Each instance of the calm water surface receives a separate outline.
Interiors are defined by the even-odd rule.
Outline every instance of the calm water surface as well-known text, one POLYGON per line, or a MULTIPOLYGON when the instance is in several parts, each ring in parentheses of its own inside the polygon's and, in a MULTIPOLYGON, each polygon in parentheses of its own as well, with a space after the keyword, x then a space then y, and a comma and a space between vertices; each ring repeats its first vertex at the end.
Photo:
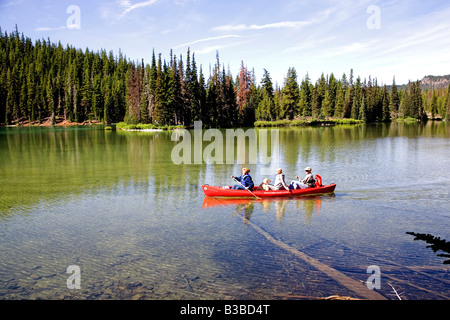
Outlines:
MULTIPOLYGON (((364 292, 347 287, 330 275, 343 274, 366 287, 368 266, 378 266, 381 272, 379 293, 387 299, 397 299, 392 286, 406 299, 450 299, 450 271, 442 250, 435 252, 425 243, 406 232, 425 234, 450 240, 450 126, 444 122, 424 124, 398 124, 280 129, 279 165, 283 168, 289 182, 308 165, 328 183, 338 183, 333 195, 303 198, 265 201, 238 200, 232 201, 205 199, 200 184, 230 185, 230 174, 238 175, 242 164, 220 164, 174 165, 171 159, 171 151, 178 142, 171 141, 171 132, 136 132, 104 131, 103 127, 49 128, 0 128, 0 299, 313 299, 336 295, 364 298, 364 292), (70 265, 80 266, 80 289, 67 289, 68 271, 70 265), (317 263, 328 266, 330 271, 319 269, 317 263), (313 258, 315 262, 305 261, 304 256, 313 258)), ((257 184, 267 176, 260 165, 248 165, 257 184)))

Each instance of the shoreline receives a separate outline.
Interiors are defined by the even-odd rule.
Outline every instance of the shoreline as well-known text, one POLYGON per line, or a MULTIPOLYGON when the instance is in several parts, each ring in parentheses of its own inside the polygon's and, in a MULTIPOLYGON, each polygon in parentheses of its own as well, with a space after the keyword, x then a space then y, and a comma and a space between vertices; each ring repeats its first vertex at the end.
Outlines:
POLYGON ((291 120, 283 119, 285 120, 262 121, 256 121, 254 124, 255 127, 290 127, 311 126, 322 126, 345 125, 356 125, 366 123, 366 122, 362 120, 352 119, 335 119, 337 118, 321 119, 310 118, 308 119, 297 119, 291 120))
MULTIPOLYGON (((185 129, 189 129, 186 127, 181 125, 161 126, 150 124, 129 124, 122 122, 110 124, 106 124, 99 120, 90 120, 82 122, 72 122, 67 120, 57 119, 53 123, 51 118, 46 118, 41 122, 36 121, 32 122, 26 120, 18 121, 17 123, 6 125, 0 123, 0 127, 59 127, 82 126, 105 125, 105 128, 112 129, 113 125, 117 130, 133 132, 159 132, 168 130, 185 129)), ((255 121, 253 125, 254 128, 270 127, 291 127, 324 126, 347 125, 358 125, 366 123, 366 121, 346 118, 342 119, 317 119, 312 118, 308 119, 281 120, 265 121, 255 121)), ((420 120, 411 118, 395 118, 387 122, 421 122, 420 120)), ((440 118, 429 118, 426 120, 437 121, 446 121, 440 118)))
POLYGON ((82 122, 72 122, 68 120, 56 118, 53 122, 51 117, 46 117, 40 123, 38 120, 34 121, 24 120, 20 120, 15 123, 6 125, 7 124, 0 124, 0 127, 45 127, 56 126, 60 127, 75 126, 99 125, 103 125, 104 123, 98 120, 89 120, 82 122))
POLYGON ((119 129, 120 131, 135 132, 162 132, 166 130, 162 129, 119 129))

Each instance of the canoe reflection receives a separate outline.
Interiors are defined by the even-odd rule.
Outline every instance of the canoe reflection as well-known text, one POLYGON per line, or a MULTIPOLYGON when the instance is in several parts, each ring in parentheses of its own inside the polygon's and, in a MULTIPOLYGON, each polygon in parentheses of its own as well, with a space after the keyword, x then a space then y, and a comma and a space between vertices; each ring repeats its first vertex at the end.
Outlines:
POLYGON ((314 214, 319 214, 322 206, 322 201, 325 199, 335 198, 335 194, 330 194, 328 195, 319 195, 307 196, 299 198, 292 198, 288 199, 284 198, 247 199, 220 198, 210 197, 205 197, 203 203, 203 208, 221 207, 228 206, 235 206, 234 213, 241 213, 245 219, 250 220, 252 214, 255 208, 255 206, 261 208, 265 212, 270 212, 275 210, 277 221, 281 221, 288 205, 294 205, 298 211, 303 211, 308 219, 314 214))

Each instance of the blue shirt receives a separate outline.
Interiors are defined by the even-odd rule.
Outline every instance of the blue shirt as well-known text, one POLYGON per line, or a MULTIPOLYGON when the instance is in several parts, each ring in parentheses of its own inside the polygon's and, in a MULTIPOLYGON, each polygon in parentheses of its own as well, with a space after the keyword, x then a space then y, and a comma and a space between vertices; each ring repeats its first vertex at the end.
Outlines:
POLYGON ((248 174, 244 174, 246 175, 243 175, 238 178, 236 178, 236 180, 240 181, 243 186, 244 184, 244 187, 248 187, 250 191, 251 190, 254 188, 254 184, 252 179, 250 175, 248 174))

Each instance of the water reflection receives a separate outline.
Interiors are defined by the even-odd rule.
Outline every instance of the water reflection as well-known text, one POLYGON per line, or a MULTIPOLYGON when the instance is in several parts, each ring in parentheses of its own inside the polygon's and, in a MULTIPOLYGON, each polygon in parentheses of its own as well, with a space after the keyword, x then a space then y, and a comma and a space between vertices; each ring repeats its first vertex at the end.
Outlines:
MULTIPOLYGON (((416 252, 402 252, 405 242, 396 235, 426 226, 435 233, 445 234, 448 229, 450 134, 448 122, 420 124, 384 124, 314 128, 280 128, 280 163, 290 181, 308 165, 328 183, 335 182, 339 185, 338 195, 256 200, 204 198, 200 184, 229 185, 230 174, 240 171, 241 165, 175 165, 171 160, 171 150, 178 143, 171 140, 171 132, 146 133, 105 131, 100 128, 0 128, 0 227, 2 256, 0 260, 0 297, 40 298, 71 297, 71 293, 64 292, 66 281, 65 271, 70 264, 80 264, 84 275, 95 275, 90 282, 82 282, 86 289, 76 297, 99 298, 98 292, 113 290, 111 297, 124 297, 128 284, 142 288, 148 283, 149 298, 176 297, 242 297, 242 292, 256 288, 263 298, 270 298, 276 293, 326 296, 338 292, 328 281, 307 268, 292 262, 292 257, 270 252, 270 248, 259 235, 252 237, 252 230, 245 234, 229 221, 230 214, 269 231, 271 235, 297 247, 307 248, 307 253, 320 260, 329 258, 330 265, 348 270, 352 274, 366 265, 360 256, 387 256, 406 265, 427 263, 416 259, 416 252), (207 296, 186 292, 187 280, 193 287, 210 290, 207 296), (429 183, 417 182, 417 172, 427 173, 429 183), (241 272, 243 265, 250 272, 241 272)), ((251 169, 256 183, 265 178, 256 164, 251 169)), ((448 292, 448 283, 439 286, 448 292)))
POLYGON ((102 191, 122 194, 130 187, 139 192, 154 194, 156 198, 161 195, 167 195, 168 189, 176 192, 181 188, 191 191, 195 187, 204 166, 177 166, 172 163, 170 155, 174 143, 170 140, 171 132, 161 132, 141 134, 137 132, 130 133, 106 131, 100 127, 78 128, 50 128, 35 127, 31 128, 0 128, 0 167, 2 171, 0 178, 0 216, 6 216, 12 209, 29 210, 42 201, 53 201, 73 198, 102 191))
MULTIPOLYGON (((0 167, 2 171, 0 178, 0 212, 4 214, 13 208, 28 209, 43 200, 52 201, 58 197, 71 197, 100 189, 119 192, 130 186, 139 191, 153 194, 156 198, 166 196, 168 192, 178 192, 197 193, 199 185, 206 183, 213 185, 228 185, 230 174, 240 168, 241 164, 227 165, 175 165, 171 159, 171 151, 178 142, 172 141, 170 132, 138 132, 106 131, 99 127, 61 128, 57 127, 0 128, 0 167)), ((351 175, 341 175, 342 166, 351 167, 381 159, 387 160, 376 165, 399 165, 398 172, 408 169, 407 163, 419 158, 417 149, 422 145, 414 147, 414 142, 420 137, 450 137, 450 126, 445 122, 429 122, 425 124, 396 123, 353 126, 290 128, 280 128, 280 164, 288 174, 287 180, 292 180, 306 165, 314 167, 312 172, 323 175, 326 184, 337 178, 342 182, 356 183, 350 179, 369 180, 370 170, 355 168, 351 175), (369 158, 369 147, 374 150, 376 159, 369 158), (384 139, 381 144, 369 144, 374 140, 384 139), (392 140, 394 137, 407 137, 403 139, 392 140)), ((261 173, 261 168, 255 165, 250 167, 255 181, 262 181, 266 176, 261 173)), ((443 142, 439 147, 445 150, 446 146, 443 142)))
POLYGON ((278 222, 282 221, 287 208, 294 205, 297 212, 303 212, 307 221, 311 219, 313 215, 319 215, 321 210, 323 200, 326 199, 328 200, 336 198, 334 192, 333 194, 304 196, 296 199, 277 198, 259 199, 230 199, 205 197, 203 203, 203 209, 224 206, 235 206, 234 213, 238 214, 247 220, 250 220, 253 213, 256 207, 265 213, 275 212, 276 219, 278 222))

